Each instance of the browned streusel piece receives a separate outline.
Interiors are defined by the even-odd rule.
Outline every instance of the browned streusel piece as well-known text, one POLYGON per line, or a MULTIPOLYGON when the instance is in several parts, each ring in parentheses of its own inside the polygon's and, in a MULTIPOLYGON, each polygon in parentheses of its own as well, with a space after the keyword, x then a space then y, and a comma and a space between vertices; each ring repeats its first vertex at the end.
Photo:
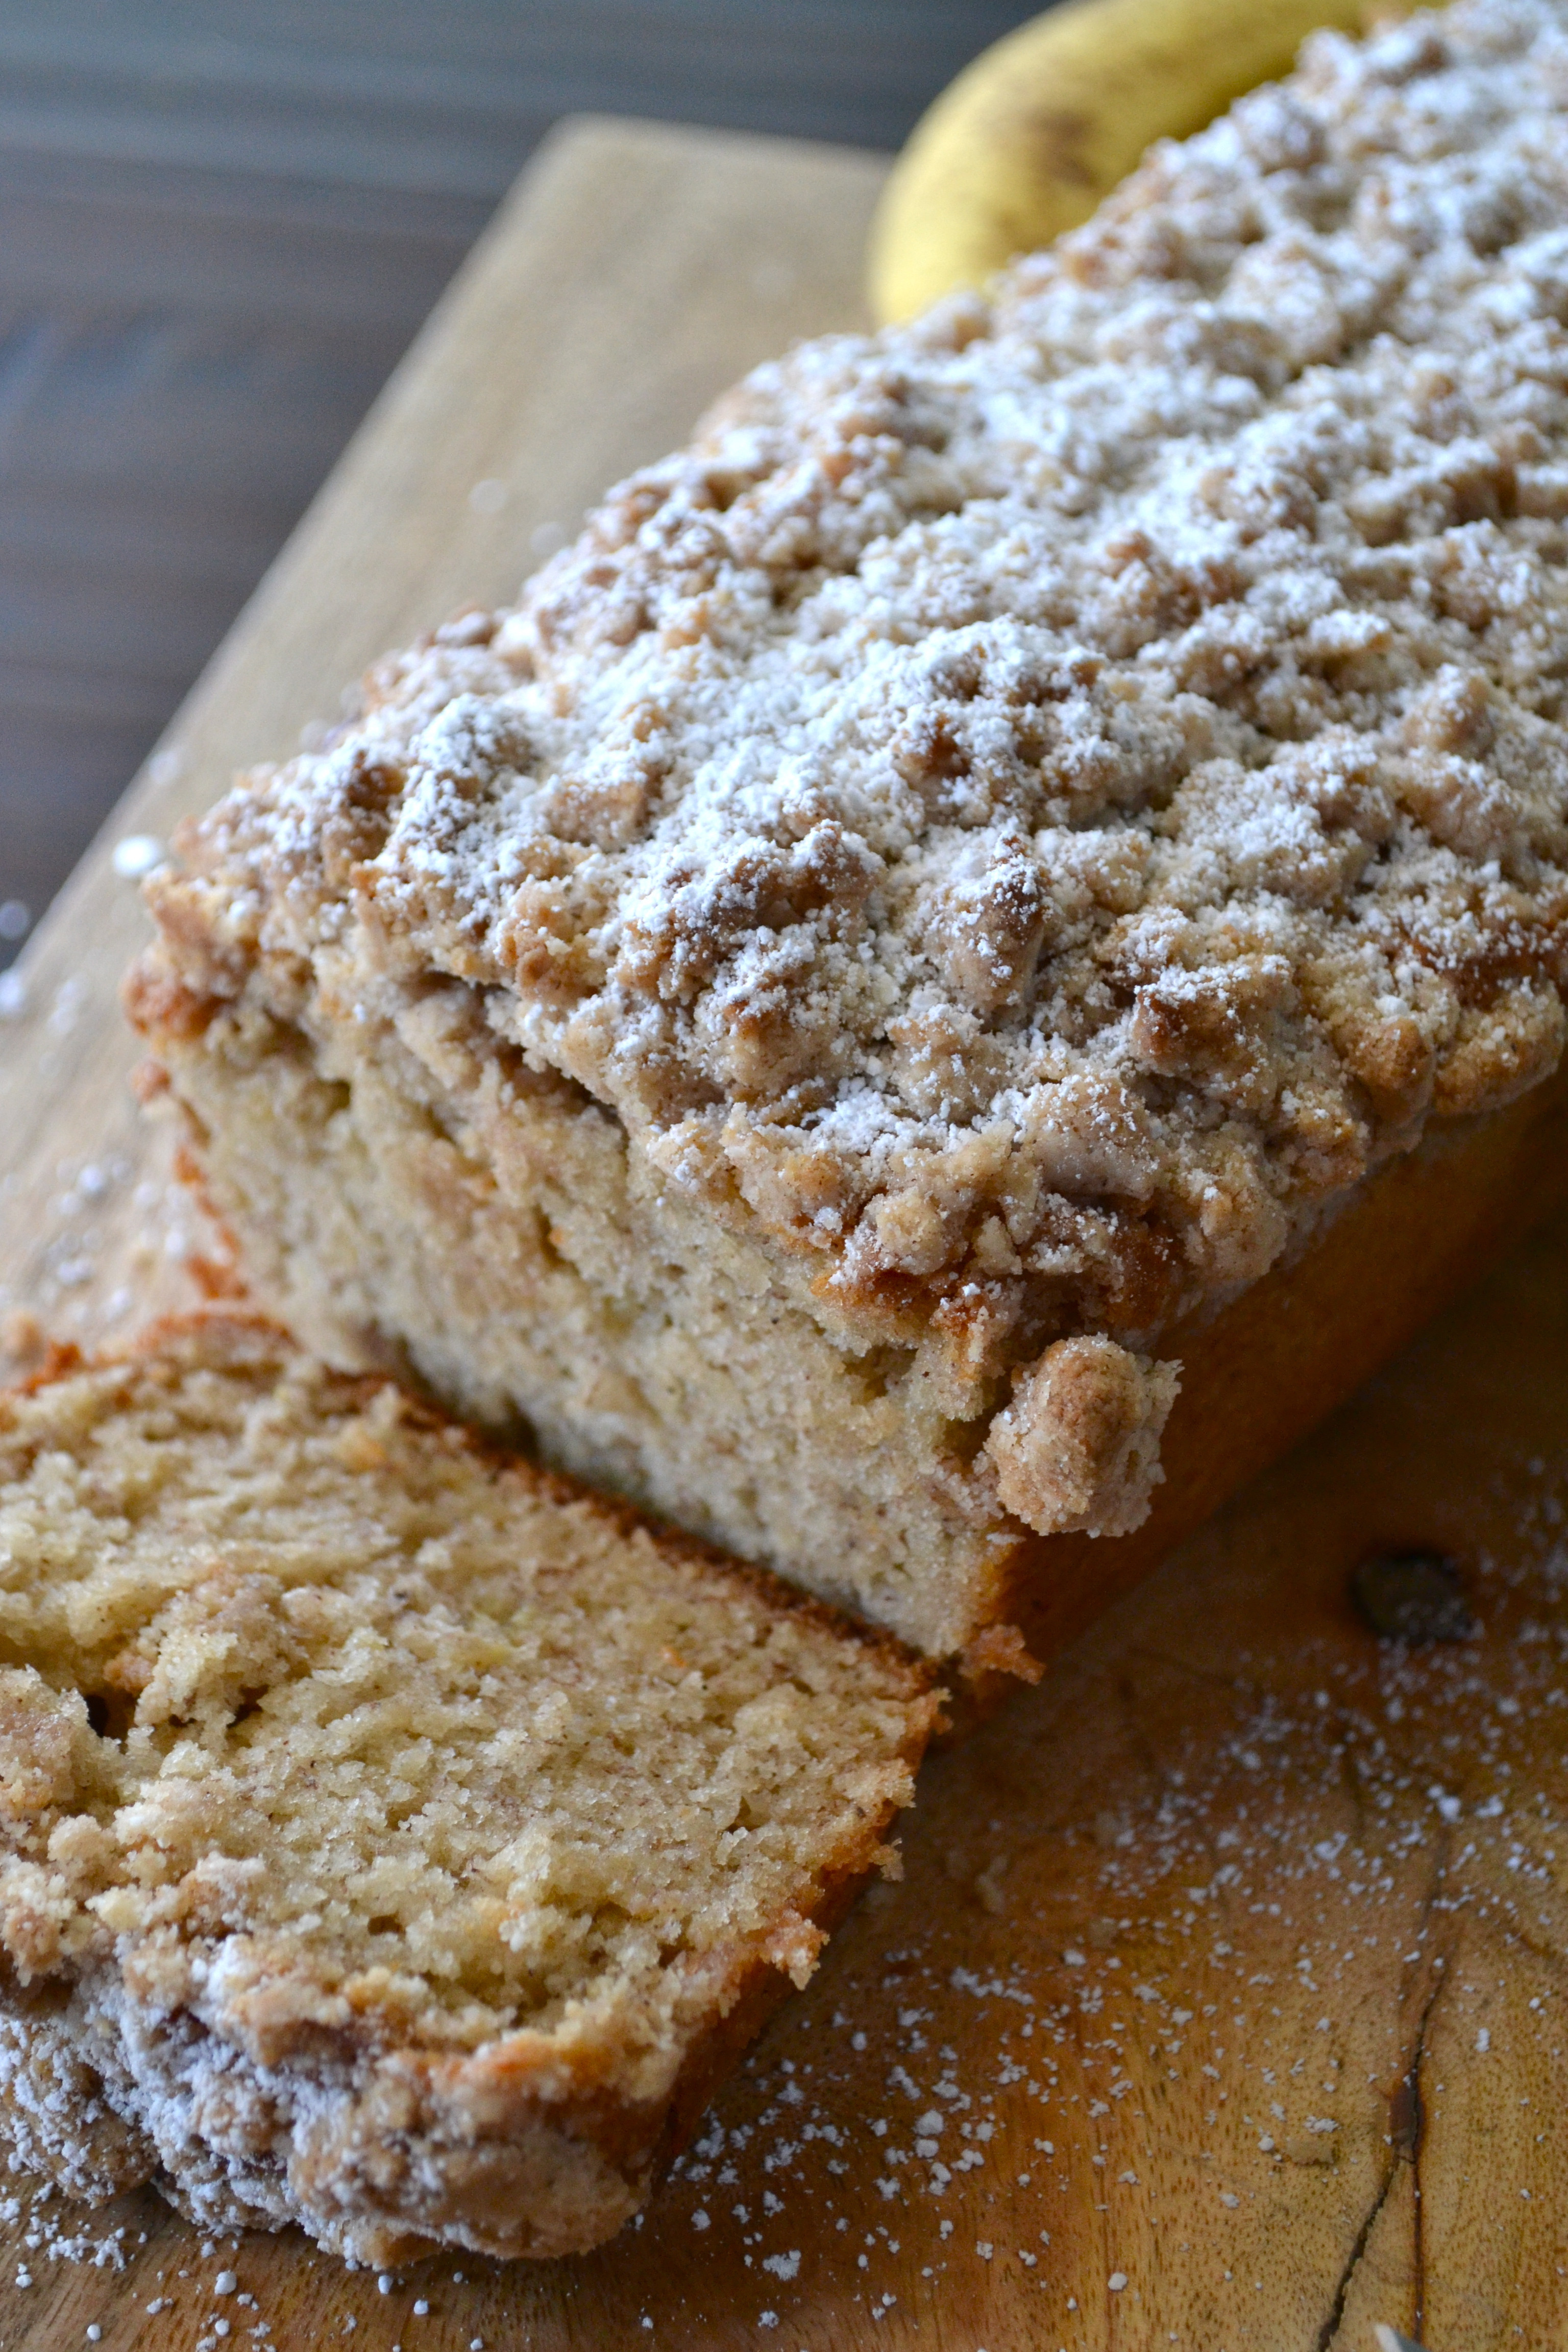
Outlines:
POLYGON ((1557 1064, 1568 903, 1568 37, 1543 0, 1473 0, 1356 44, 1321 35, 1296 75, 1184 145, 1163 145, 1082 231, 910 328, 805 346, 721 404, 690 449, 623 485, 509 614, 472 618, 381 669, 334 748, 250 780, 184 842, 186 872, 154 886, 163 942, 142 981, 142 1018, 209 1139, 210 1178, 268 1291, 340 1349, 379 1331, 476 1410, 527 1412, 549 1449, 943 1646, 984 1617, 987 1576, 1019 1528, 1119 1530, 1145 1512, 1174 1376, 1150 1370, 1171 1323, 1254 1282, 1430 1120, 1500 1107, 1557 1064), (789 1371, 735 1335, 765 1294, 789 1371), (1096 1366, 1096 1410, 1068 1423, 1061 1365, 1096 1366), (275 1156, 321 1206, 285 1207, 275 1156), (802 1486, 840 1498, 804 1528, 802 1486), (700 1235, 724 1236, 723 1299, 700 1235), (577 1370, 551 1360, 563 1317, 577 1370))

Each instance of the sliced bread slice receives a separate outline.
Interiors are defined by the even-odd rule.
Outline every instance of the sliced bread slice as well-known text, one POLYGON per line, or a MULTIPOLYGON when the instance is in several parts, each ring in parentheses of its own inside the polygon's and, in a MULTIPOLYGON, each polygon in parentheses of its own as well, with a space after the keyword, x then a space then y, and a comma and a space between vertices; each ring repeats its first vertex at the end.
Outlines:
POLYGON ((153 2178, 204 2228, 292 2221, 352 2260, 383 2263, 445 2244, 521 2256, 585 2250, 621 2226, 772 2002, 810 1974, 827 1927, 879 1859, 936 1710, 927 1674, 894 1643, 617 1507, 489 1451, 385 1381, 332 1374, 266 1324, 224 1314, 161 1325, 124 1354, 84 1363, 68 1356, 0 1402, 0 2113, 20 2151, 79 2189, 153 2178))

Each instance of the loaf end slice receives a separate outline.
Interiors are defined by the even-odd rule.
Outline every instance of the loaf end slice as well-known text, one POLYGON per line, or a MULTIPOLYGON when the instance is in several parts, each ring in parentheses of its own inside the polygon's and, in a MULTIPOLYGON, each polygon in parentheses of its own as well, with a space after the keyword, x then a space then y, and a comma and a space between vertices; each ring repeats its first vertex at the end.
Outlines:
POLYGON ((773 2000, 810 1974, 828 1927, 879 1858, 933 1721, 928 1675, 893 1643, 563 1482, 492 1454, 387 1381, 330 1373, 267 1324, 223 1315, 162 1325, 122 1356, 62 1363, 0 1404, 0 2123, 19 2156, 79 2190, 152 2178, 204 2229, 295 2222, 351 2260, 381 2263, 443 2245, 537 2257, 588 2249, 623 2224, 773 2000))

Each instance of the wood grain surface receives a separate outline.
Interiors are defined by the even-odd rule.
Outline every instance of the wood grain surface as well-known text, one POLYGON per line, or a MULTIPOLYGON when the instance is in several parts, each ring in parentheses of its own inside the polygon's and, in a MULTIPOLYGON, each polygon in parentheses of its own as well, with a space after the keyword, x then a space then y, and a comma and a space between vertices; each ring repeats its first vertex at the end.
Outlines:
MULTIPOLYGON (((16 2181, 0 2243, 0 2348, 353 2345, 366 2352, 554 2352, 605 2347, 1139 2352, 1373 2352, 1373 2324, 1394 2324, 1438 2352, 1542 2351, 1568 2341, 1563 2103, 1568 2027, 1568 1221, 1558 1221, 1181 1552, 976 1738, 930 1763, 904 1836, 905 1882, 876 1890, 835 1940, 809 1991, 784 2008, 641 2223, 591 2258, 529 2268, 449 2258, 384 2278, 348 2273, 291 2234, 205 2244, 150 2190, 87 2216, 16 2181), (1468 1639, 1419 1649, 1377 1641, 1349 1600, 1349 1576, 1370 1549, 1434 1545, 1458 1561, 1475 1622, 1468 1639)), ((564 137, 479 253, 112 829, 162 833, 245 760, 286 750, 374 651, 467 600, 508 590, 542 525, 564 526, 604 479, 678 436, 718 383, 796 331, 854 320, 858 241, 879 174, 863 158, 602 125, 564 137)), ((28 1310, 82 1338, 126 1328, 146 1300, 181 1296, 204 1240, 132 1106, 114 987, 142 920, 104 842, 92 854, 26 960, 26 1003, 0 1037, 0 1272, 25 1349, 28 1310)))

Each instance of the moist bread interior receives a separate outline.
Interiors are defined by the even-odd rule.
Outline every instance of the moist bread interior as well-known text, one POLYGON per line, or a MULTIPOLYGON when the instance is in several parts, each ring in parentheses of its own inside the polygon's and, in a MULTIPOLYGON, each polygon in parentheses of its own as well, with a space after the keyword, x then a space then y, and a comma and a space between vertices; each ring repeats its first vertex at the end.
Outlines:
MULTIPOLYGON (((176 1330, 131 1358, 75 1370, 0 1404, 0 1941, 10 2012, 39 2021, 44 2057, 8 2048, 13 2116, 50 2052, 87 2069, 112 2126, 111 2178, 158 2171, 205 2226, 301 2218, 320 2239, 368 2260, 408 2237, 544 2253, 595 2242, 640 2201, 679 2087, 754 1979, 805 1981, 824 1937, 812 1916, 871 1866, 931 1724, 923 1676, 891 1645, 538 1474, 500 1465, 387 1383, 331 1375, 264 1328, 222 1319, 176 1330)), ((86 2169, 79 2100, 76 2124, 54 2132, 57 2169, 86 2169)))

